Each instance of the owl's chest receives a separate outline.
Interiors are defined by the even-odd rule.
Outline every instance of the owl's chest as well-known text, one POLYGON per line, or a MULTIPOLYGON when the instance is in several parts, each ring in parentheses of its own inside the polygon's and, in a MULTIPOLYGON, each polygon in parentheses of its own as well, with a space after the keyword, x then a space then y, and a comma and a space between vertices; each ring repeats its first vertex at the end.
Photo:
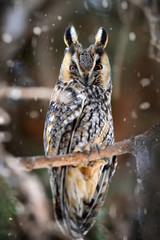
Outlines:
POLYGON ((79 115, 71 122, 67 125, 65 129, 60 142, 59 151, 61 153, 68 152, 72 152, 76 149, 77 145, 79 147, 84 147, 84 145, 89 144, 87 143, 92 144, 95 139, 101 134, 104 128, 104 127, 108 121, 108 117, 110 112, 110 108, 107 101, 105 100, 107 99, 102 90, 98 88, 94 87, 93 88, 89 88, 82 91, 78 94, 74 94, 75 98, 75 102, 73 98, 73 100, 71 106, 79 107, 79 115))
POLYGON ((76 145, 83 146, 88 143, 92 143, 97 136, 99 136, 108 118, 108 113, 109 109, 107 106, 106 102, 102 98, 98 98, 96 94, 92 91, 87 92, 88 96, 86 98, 81 115, 79 117, 76 121, 76 124, 73 135, 72 150, 73 150, 76 145))

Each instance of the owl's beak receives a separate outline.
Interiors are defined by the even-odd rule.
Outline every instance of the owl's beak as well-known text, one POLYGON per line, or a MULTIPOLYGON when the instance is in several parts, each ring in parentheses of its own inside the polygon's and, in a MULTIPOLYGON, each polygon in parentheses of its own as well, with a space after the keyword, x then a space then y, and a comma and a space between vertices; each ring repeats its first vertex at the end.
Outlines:
POLYGON ((87 70, 85 70, 84 73, 84 84, 87 88, 88 86, 88 77, 89 75, 87 70))

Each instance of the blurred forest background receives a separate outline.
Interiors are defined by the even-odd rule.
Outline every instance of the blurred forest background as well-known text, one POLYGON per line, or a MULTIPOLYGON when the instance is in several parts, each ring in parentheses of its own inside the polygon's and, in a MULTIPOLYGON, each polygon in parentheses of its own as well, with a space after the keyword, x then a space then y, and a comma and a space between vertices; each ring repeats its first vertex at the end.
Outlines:
MULTIPOLYGON (((79 34, 79 40, 85 48, 94 42, 94 37, 99 27, 104 26, 108 32, 109 40, 106 50, 109 57, 112 70, 113 91, 112 100, 112 105, 116 142, 144 132, 160 119, 160 1, 156 0, 84 0, 80 1, 75 0, 0 0, 0 142, 1 146, 0 159, 0 240, 10 239, 15 240, 42 239, 63 239, 53 222, 52 205, 52 200, 47 170, 37 170, 30 173, 18 173, 8 169, 5 165, 3 159, 5 154, 2 148, 2 143, 7 152, 15 156, 30 156, 43 155, 43 130, 46 112, 48 107, 51 90, 58 78, 60 65, 62 60, 65 47, 63 40, 64 30, 68 25, 73 24, 79 34), (28 197, 31 190, 32 196, 28 197)), ((137 182, 135 170, 136 166, 135 159, 129 154, 120 157, 116 173, 111 182, 108 195, 105 204, 98 217, 95 225, 87 235, 85 239, 95 240, 142 239, 138 234, 137 219, 137 203, 135 198, 137 182)), ((147 214, 147 209, 144 209, 144 214, 147 214)))

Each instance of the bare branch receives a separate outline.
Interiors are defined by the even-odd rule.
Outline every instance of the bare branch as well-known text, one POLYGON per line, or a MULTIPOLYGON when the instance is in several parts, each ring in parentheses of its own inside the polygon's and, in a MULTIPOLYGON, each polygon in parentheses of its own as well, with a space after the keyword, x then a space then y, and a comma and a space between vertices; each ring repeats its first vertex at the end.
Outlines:
POLYGON ((123 154, 130 152, 132 143, 132 139, 128 139, 113 145, 104 150, 100 150, 100 155, 97 151, 93 151, 91 155, 88 156, 87 154, 80 152, 71 154, 55 156, 53 157, 38 156, 32 157, 23 157, 15 158, 16 162, 23 168, 21 169, 32 171, 30 170, 44 168, 56 167, 72 165, 76 165, 75 166, 80 164, 98 160, 102 158, 108 158, 114 155, 118 155, 123 154))
POLYGON ((160 30, 159 32, 160 26, 160 11, 159 4, 157 0, 148 1, 138 0, 129 0, 129 2, 138 7, 144 12, 144 16, 145 15, 148 22, 150 34, 150 40, 149 53, 149 57, 157 61, 158 62, 160 62, 160 30))
POLYGON ((2 108, 0 106, 0 125, 8 125, 11 121, 10 115, 7 113, 9 112, 7 112, 2 108))
POLYGON ((23 157, 15 158, 17 164, 24 170, 28 170, 30 171, 34 169, 65 166, 70 165, 78 165, 80 164, 98 160, 102 158, 108 158, 115 155, 120 155, 128 153, 130 153, 135 156, 139 153, 140 149, 149 148, 151 149, 152 147, 157 145, 160 141, 160 122, 156 123, 153 127, 142 134, 120 142, 116 143, 111 146, 107 147, 106 149, 102 150, 101 150, 99 154, 97 151, 93 151, 89 156, 87 154, 83 153, 80 152, 66 155, 62 155, 56 156, 50 158, 43 156, 27 157, 23 157))
POLYGON ((33 99, 35 100, 40 99, 44 99, 49 100, 53 89, 52 88, 42 87, 11 87, 4 85, 0 85, 0 99, 3 98, 9 98, 13 100, 26 99, 33 99))

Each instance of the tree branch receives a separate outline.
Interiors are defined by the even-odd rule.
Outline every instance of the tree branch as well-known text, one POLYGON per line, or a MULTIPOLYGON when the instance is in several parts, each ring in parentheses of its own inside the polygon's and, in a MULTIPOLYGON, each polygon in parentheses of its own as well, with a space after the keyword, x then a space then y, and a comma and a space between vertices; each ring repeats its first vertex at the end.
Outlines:
POLYGON ((1 84, 0 87, 0 99, 7 98, 9 98, 13 100, 28 99, 33 99, 35 100, 40 99, 44 99, 49 100, 52 92, 53 88, 41 87, 11 87, 4 85, 1 84))
POLYGON ((21 157, 15 158, 17 165, 24 170, 28 170, 30 171, 34 169, 46 168, 73 165, 78 165, 80 164, 98 160, 102 158, 107 158, 111 157, 115 155, 120 155, 128 153, 130 153, 135 156, 136 156, 141 153, 141 149, 150 149, 150 150, 157 145, 160 141, 160 122, 156 123, 153 127, 142 134, 130 138, 116 143, 111 146, 107 147, 106 149, 102 150, 101 150, 99 154, 97 151, 93 151, 89 156, 87 154, 79 152, 66 155, 62 155, 56 156, 49 158, 44 156, 26 157, 21 157))
MULTIPOLYGON (((77 153, 49 158, 44 156, 28 157, 13 157, 4 151, 0 149, 1 160, 1 168, 6 165, 6 169, 1 169, 0 174, 3 174, 4 177, 8 177, 8 168, 11 173, 10 175, 15 177, 17 179, 19 192, 24 198, 28 197, 27 206, 26 205, 24 219, 28 219, 28 203, 29 205, 30 213, 37 219, 33 225, 32 221, 30 226, 28 223, 27 231, 31 236, 31 239, 39 239, 39 236, 43 233, 47 233, 45 240, 51 239, 48 237, 54 233, 52 226, 51 230, 45 228, 47 222, 53 226, 48 209, 42 213, 39 214, 39 205, 36 205, 34 189, 38 189, 38 193, 40 196, 39 189, 42 193, 41 187, 37 185, 35 179, 27 173, 22 172, 21 170, 30 170, 43 168, 56 167, 68 165, 76 165, 89 162, 90 161, 95 161, 103 157, 108 158, 114 155, 121 155, 127 153, 129 153, 135 156, 136 160, 138 182, 137 191, 137 196, 139 208, 139 213, 138 217, 140 224, 140 230, 145 239, 152 239, 147 237, 154 235, 154 239, 160 239, 156 237, 160 234, 157 230, 159 213, 158 209, 159 199, 159 195, 154 194, 159 191, 159 185, 157 180, 155 183, 155 173, 159 181, 159 165, 154 165, 155 159, 159 163, 159 156, 155 158, 155 149, 159 150, 160 142, 160 122, 159 122, 153 126, 153 127, 142 134, 136 136, 123 141, 119 142, 100 151, 100 155, 97 151, 93 151, 90 157, 83 153, 77 153), (28 231, 31 227, 35 231, 28 231), (31 188, 26 186, 31 186, 35 186, 31 188), (153 212, 152 206, 155 206, 153 212), (148 213, 146 216, 146 210, 148 213)), ((48 204, 42 196, 41 196, 39 200, 44 206, 44 210, 48 204)))

